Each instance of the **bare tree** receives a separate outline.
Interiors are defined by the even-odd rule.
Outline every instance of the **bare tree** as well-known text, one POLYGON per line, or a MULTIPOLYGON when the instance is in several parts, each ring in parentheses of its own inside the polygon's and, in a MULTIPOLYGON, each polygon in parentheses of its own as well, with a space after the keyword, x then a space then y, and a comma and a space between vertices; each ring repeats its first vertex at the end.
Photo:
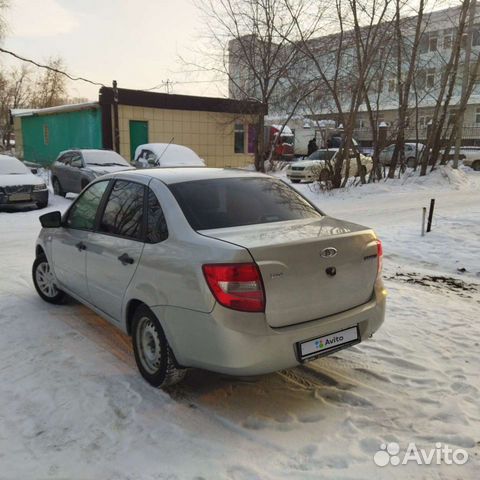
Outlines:
MULTIPOLYGON (((66 77, 57 71, 46 69, 44 69, 36 79, 32 101, 32 106, 36 108, 45 108, 60 105, 65 102, 65 99, 67 95, 66 84, 66 77)), ((65 71, 65 66, 64 61, 59 57, 48 59, 47 65, 53 69, 65 71)))
MULTIPOLYGON (((335 0, 335 18, 338 30, 335 34, 310 40, 313 31, 320 31, 324 26, 319 18, 307 28, 297 20, 291 8, 291 18, 294 22, 299 39, 296 45, 297 50, 307 59, 318 78, 319 86, 327 91, 331 98, 339 121, 343 127, 343 145, 341 153, 335 163, 332 181, 334 187, 340 187, 342 183, 342 167, 345 160, 349 159, 353 144, 352 140, 358 111, 374 78, 376 53, 387 37, 388 25, 385 21, 390 11, 391 0, 335 0)), ((357 151, 357 168, 361 175, 361 182, 365 183, 365 175, 361 165, 359 155, 357 151)))
MULTIPOLYGON (((198 7, 205 17, 209 40, 212 44, 209 56, 210 65, 195 65, 204 70, 218 72, 229 79, 229 96, 241 100, 256 100, 262 102, 268 110, 272 108, 286 110, 292 113, 291 108, 299 103, 297 98, 292 103, 292 95, 286 94, 285 89, 290 85, 288 81, 288 72, 292 70, 298 60, 295 48, 290 45, 296 21, 306 13, 304 0, 295 0, 295 5, 291 6, 295 19, 291 18, 286 9, 284 0, 197 0, 198 7)), ((258 115, 258 120, 255 126, 256 132, 255 165, 257 170, 264 170, 264 164, 267 152, 264 135, 264 116, 258 115)))
POLYGON ((428 164, 431 159, 435 162, 440 153, 443 135, 447 134, 444 128, 450 126, 447 124, 449 109, 455 90, 460 61, 462 57, 462 47, 466 30, 466 25, 469 8, 471 0, 462 0, 459 10, 458 17, 458 23, 455 29, 455 34, 450 55, 443 72, 437 93, 437 97, 432 119, 432 125, 428 134, 425 148, 422 153, 420 175, 426 175, 428 164))

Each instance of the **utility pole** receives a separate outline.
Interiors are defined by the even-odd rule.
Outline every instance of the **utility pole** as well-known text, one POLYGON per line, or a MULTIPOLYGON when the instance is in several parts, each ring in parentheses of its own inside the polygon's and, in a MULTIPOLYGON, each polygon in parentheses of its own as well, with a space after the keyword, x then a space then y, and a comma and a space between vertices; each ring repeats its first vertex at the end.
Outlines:
POLYGON ((114 132, 114 149, 118 154, 120 151, 120 141, 119 118, 118 109, 119 97, 117 85, 117 81, 113 80, 112 84, 113 90, 113 110, 114 132))
MULTIPOLYGON (((468 88, 469 82, 470 63, 472 43, 474 18, 475 18, 476 0, 470 0, 468 25, 467 30, 467 36, 465 49, 464 66, 462 76, 460 103, 466 94, 468 88)), ((464 109, 458 112, 458 119, 456 119, 457 127, 456 132, 454 157, 453 166, 454 170, 458 168, 459 157, 463 133, 464 113, 464 109)))

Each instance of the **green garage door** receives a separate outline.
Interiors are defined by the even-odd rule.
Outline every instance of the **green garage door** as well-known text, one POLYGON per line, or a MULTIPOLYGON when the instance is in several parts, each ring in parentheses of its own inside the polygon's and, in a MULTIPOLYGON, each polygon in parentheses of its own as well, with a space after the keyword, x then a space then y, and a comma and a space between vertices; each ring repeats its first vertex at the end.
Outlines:
POLYGON ((129 122, 130 138, 130 150, 131 160, 133 160, 136 148, 140 145, 148 143, 148 121, 136 121, 132 120, 129 122))

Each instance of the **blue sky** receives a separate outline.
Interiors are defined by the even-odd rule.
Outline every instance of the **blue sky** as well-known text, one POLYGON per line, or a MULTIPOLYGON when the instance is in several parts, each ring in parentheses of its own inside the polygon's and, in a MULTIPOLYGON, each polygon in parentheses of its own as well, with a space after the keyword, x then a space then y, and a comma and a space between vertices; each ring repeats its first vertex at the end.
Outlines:
MULTIPOLYGON (((65 60, 69 73, 108 84, 115 78, 121 87, 146 89, 152 87, 167 79, 177 81, 173 88, 173 93, 222 96, 226 94, 226 83, 207 83, 205 74, 189 73, 193 68, 186 66, 178 59, 179 55, 190 59, 201 32, 201 21, 191 0, 11 0, 11 7, 7 17, 9 28, 3 47, 41 62, 50 56, 59 55, 65 60)), ((99 88, 78 82, 69 82, 69 89, 72 96, 84 96, 94 100, 99 88)), ((18 61, 6 59, 4 54, 0 60, 4 64, 19 65, 18 61)))

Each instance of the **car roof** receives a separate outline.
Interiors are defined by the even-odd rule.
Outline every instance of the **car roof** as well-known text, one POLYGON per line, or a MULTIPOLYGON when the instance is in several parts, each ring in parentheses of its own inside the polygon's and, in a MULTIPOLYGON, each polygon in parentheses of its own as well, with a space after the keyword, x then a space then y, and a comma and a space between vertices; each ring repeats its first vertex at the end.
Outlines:
POLYGON ((101 178, 120 178, 127 177, 131 179, 135 177, 144 177, 157 179, 166 184, 172 184, 184 182, 225 178, 252 178, 256 177, 273 178, 269 176, 261 173, 239 169, 199 167, 168 167, 166 168, 158 168, 134 170, 118 172, 107 175, 101 178))
POLYGON ((99 152, 103 152, 101 153, 107 152, 118 153, 113 150, 109 149, 85 149, 77 148, 73 148, 71 149, 70 149, 59 152, 58 156, 68 153, 73 152, 90 152, 94 153, 99 152))

